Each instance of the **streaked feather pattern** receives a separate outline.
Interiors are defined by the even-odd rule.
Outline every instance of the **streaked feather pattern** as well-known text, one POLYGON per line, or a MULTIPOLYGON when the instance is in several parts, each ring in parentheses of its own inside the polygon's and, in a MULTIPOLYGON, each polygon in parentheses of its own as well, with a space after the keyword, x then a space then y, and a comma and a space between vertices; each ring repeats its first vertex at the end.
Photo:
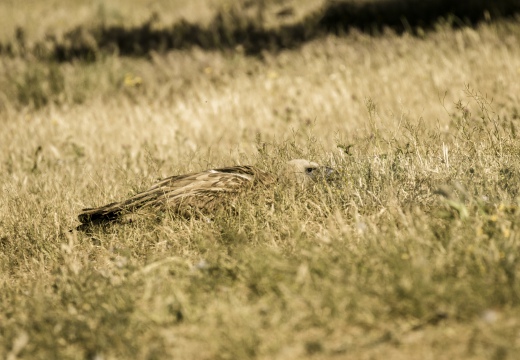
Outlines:
POLYGON ((198 173, 174 176, 166 178, 157 183, 147 190, 137 194, 124 201, 111 203, 100 207, 83 209, 78 217, 81 223, 108 221, 118 218, 126 213, 130 213, 138 209, 146 208, 167 209, 175 213, 185 214, 191 211, 203 210, 210 211, 219 205, 220 201, 247 190, 254 186, 267 185, 275 181, 273 176, 252 166, 236 166, 217 169, 213 169, 198 173))
POLYGON ((124 201, 111 203, 100 207, 83 209, 78 218, 82 224, 101 223, 118 219, 142 209, 146 209, 154 211, 166 211, 188 217, 194 213, 210 213, 227 204, 242 193, 260 187, 270 185, 282 179, 301 184, 314 181, 323 175, 327 177, 331 169, 321 167, 317 164, 303 159, 289 161, 279 176, 268 173, 253 166, 234 166, 208 170, 201 172, 174 176, 163 179, 147 190, 139 193, 124 201))

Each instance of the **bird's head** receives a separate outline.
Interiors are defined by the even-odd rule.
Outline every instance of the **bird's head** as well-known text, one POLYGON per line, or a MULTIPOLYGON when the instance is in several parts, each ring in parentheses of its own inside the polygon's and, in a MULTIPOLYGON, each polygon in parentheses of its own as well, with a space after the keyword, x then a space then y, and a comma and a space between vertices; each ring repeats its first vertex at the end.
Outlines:
POLYGON ((335 171, 332 169, 304 159, 295 159, 287 162, 281 172, 280 177, 283 180, 287 180, 305 186, 309 185, 317 181, 329 179, 335 171))

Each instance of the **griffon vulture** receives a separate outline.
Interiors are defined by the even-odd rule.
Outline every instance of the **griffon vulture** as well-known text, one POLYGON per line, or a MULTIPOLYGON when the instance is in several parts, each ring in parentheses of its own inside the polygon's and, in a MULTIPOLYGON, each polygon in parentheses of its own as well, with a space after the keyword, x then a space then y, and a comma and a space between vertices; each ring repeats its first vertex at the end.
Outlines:
POLYGON ((230 200, 248 191, 252 191, 256 188, 268 187, 278 182, 288 182, 306 186, 318 180, 329 176, 334 170, 303 159, 296 159, 286 163, 282 171, 277 176, 249 165, 228 167, 208 170, 201 172, 174 176, 163 179, 149 189, 120 202, 111 203, 100 207, 83 209, 78 218, 82 225, 98 224, 121 219, 128 215, 144 210, 155 212, 167 211, 182 216, 189 216, 194 213, 210 214, 216 210, 230 203, 230 200))

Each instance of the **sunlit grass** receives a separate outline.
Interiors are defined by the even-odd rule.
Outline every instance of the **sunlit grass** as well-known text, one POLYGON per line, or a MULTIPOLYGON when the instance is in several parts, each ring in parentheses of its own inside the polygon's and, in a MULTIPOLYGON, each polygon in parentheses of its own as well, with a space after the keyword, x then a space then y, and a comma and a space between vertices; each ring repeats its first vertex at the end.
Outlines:
POLYGON ((518 281, 520 145, 517 139, 520 101, 518 23, 483 25, 475 29, 439 29, 423 39, 389 34, 377 38, 355 33, 308 43, 299 50, 249 59, 238 51, 225 54, 194 49, 137 59, 108 56, 93 63, 44 63, 18 58, 2 58, 0 70, 0 186, 0 352, 4 357, 33 359, 66 358, 296 359, 307 358, 397 359, 406 358, 516 358, 519 353, 519 288, 518 281), (232 216, 225 212, 210 222, 166 217, 160 221, 144 220, 87 234, 73 231, 79 209, 119 200, 144 189, 159 178, 224 165, 249 163, 275 172, 286 159, 303 157, 336 167, 340 180, 329 186, 322 184, 303 193, 287 187, 276 187, 267 202, 254 195, 242 199, 232 216))

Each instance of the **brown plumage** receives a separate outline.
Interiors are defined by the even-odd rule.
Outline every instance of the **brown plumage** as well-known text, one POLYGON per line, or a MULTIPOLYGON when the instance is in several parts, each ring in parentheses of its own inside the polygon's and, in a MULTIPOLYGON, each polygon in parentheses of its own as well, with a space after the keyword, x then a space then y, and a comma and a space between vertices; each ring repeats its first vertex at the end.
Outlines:
POLYGON ((100 207, 83 209, 78 218, 82 224, 95 224, 116 220, 140 210, 166 211, 183 216, 188 216, 194 213, 211 213, 230 202, 230 200, 244 192, 260 187, 266 187, 278 181, 289 181, 304 186, 315 181, 322 176, 328 176, 332 170, 302 159, 290 160, 278 176, 263 171, 253 166, 237 166, 206 170, 202 172, 174 176, 166 178, 157 183, 147 190, 139 193, 124 201, 111 203, 100 207))

